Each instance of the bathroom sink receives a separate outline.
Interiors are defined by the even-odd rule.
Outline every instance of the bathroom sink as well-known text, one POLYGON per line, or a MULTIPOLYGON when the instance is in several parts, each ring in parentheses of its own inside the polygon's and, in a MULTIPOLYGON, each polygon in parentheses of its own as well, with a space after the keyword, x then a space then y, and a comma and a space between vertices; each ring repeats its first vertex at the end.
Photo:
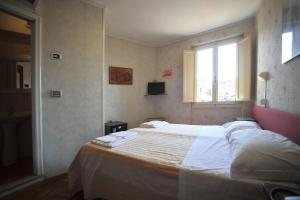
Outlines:
POLYGON ((1 165, 3 166, 7 166, 11 165, 15 163, 18 157, 17 133, 17 125, 24 120, 30 118, 31 114, 31 112, 20 112, 16 113, 0 113, 0 127, 2 130, 2 139, 3 137, 2 143, 0 146, 1 147, 0 152, 2 153, 1 158, 1 165))

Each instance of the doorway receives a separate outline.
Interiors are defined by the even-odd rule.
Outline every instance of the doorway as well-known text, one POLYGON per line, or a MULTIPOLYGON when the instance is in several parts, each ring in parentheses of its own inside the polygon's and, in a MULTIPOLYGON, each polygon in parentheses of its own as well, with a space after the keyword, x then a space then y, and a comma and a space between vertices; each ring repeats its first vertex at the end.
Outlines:
POLYGON ((42 166, 41 129, 41 106, 40 87, 39 64, 38 54, 39 50, 36 43, 38 34, 36 24, 36 20, 33 16, 26 17, 26 13, 20 13, 16 10, 0 5, 0 35, 0 42, 1 46, 0 53, 0 193, 19 187, 23 183, 27 183, 43 174, 42 166))

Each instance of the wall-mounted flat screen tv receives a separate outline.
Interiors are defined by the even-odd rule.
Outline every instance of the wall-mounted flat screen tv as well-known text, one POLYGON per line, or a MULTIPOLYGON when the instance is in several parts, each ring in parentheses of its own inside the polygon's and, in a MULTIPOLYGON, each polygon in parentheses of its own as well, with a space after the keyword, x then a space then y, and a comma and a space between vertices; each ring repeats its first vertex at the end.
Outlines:
POLYGON ((149 82, 148 85, 147 89, 148 95, 158 95, 165 94, 165 82, 149 82))

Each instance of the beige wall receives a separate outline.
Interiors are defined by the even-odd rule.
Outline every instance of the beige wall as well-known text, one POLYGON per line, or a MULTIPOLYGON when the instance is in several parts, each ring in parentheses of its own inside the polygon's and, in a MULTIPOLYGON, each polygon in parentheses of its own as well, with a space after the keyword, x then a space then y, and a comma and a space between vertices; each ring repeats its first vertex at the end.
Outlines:
MULTIPOLYGON (((170 45, 159 48, 158 53, 157 64, 158 68, 157 73, 157 79, 166 82, 166 91, 169 95, 160 97, 157 101, 156 109, 157 115, 166 117, 168 121, 176 123, 210 124, 221 124, 227 121, 231 121, 234 117, 243 115, 243 110, 245 116, 249 115, 249 106, 235 108, 200 108, 197 106, 191 106, 191 104, 184 104, 182 101, 182 65, 183 49, 190 49, 192 45, 218 40, 244 33, 247 36, 252 36, 254 49, 253 53, 255 54, 255 23, 253 19, 239 23, 231 25, 200 34, 189 39, 170 45), (169 68, 173 70, 173 77, 162 78, 162 71, 169 68)), ((256 64, 255 56, 253 56, 253 68, 255 72, 255 62, 256 64)))
POLYGON ((156 60, 156 49, 142 45, 137 44, 109 36, 106 36, 106 52, 105 50, 106 58, 106 62, 104 74, 105 91, 104 100, 105 105, 104 108, 105 121, 111 120, 115 120, 128 122, 129 129, 130 128, 136 127, 148 117, 154 116, 155 108, 153 97, 145 97, 146 92, 147 82, 155 80, 156 60), (112 85, 108 84, 108 66, 125 67, 133 68, 133 85, 112 85))
MULTIPOLYGON (((257 65, 258 69, 257 72, 268 71, 270 74, 270 79, 267 86, 267 98, 269 101, 269 107, 277 109, 300 114, 300 66, 300 60, 299 56, 285 64, 281 64, 281 29, 282 25, 281 20, 282 16, 282 0, 263 0, 262 4, 259 10, 257 17, 258 45, 258 60, 257 65)), ((261 81, 257 81, 257 99, 258 101, 264 97, 264 83, 261 81)))
POLYGON ((102 19, 103 10, 77 0, 40 0, 37 10, 42 19, 42 85, 43 117, 44 164, 46 177, 66 172, 71 162, 78 151, 83 144, 100 135, 102 128, 102 121, 101 117, 102 107, 101 91, 102 79, 102 51, 103 43, 102 38, 103 34, 102 19), (63 89, 63 96, 60 98, 53 98, 49 96, 49 89, 63 89), (62 60, 50 60, 50 53, 54 51, 61 53, 63 56, 62 60))

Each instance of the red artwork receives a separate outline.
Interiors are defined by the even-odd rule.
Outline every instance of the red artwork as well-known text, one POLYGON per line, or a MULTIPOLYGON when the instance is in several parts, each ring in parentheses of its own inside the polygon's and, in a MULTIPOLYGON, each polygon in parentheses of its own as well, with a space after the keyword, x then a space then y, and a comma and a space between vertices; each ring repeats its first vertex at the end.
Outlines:
POLYGON ((161 76, 165 77, 169 77, 172 76, 172 69, 166 69, 163 71, 163 75, 161 76))
POLYGON ((128 85, 132 85, 133 83, 133 70, 132 68, 128 68, 114 67, 110 66, 109 69, 109 84, 113 84, 128 85))

